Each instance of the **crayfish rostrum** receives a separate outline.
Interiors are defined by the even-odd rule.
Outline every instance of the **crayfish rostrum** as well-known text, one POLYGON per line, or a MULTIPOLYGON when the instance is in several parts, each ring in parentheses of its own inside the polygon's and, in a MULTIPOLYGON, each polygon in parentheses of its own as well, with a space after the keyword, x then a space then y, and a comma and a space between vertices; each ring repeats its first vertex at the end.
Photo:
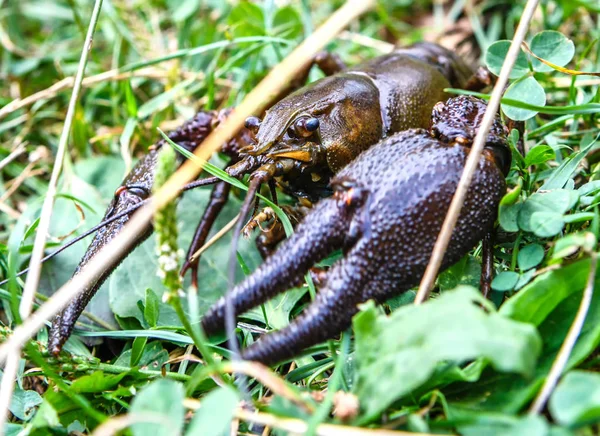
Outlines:
MULTIPOLYGON (((234 235, 235 239, 261 185, 268 184, 276 202, 276 185, 287 193, 304 200, 304 204, 310 204, 328 196, 339 197, 339 184, 330 185, 331 178, 343 171, 348 174, 349 165, 360 155, 382 139, 409 128, 429 128, 431 110, 435 104, 448 98, 444 90, 448 87, 477 87, 472 69, 451 51, 430 43, 420 43, 374 59, 356 67, 346 69, 332 56, 320 56, 315 61, 329 76, 303 87, 279 100, 268 110, 262 120, 251 116, 246 123, 246 129, 224 146, 222 152, 230 158, 227 174, 239 178, 249 175, 249 190, 240 212, 240 220, 234 235)), ((118 235, 119 229, 129 220, 129 212, 150 194, 153 182, 156 150, 165 142, 161 141, 132 171, 117 190, 104 219, 112 221, 98 232, 75 274, 110 240, 118 235)), ((211 197, 193 239, 181 274, 191 268, 193 281, 196 285, 199 258, 192 256, 204 243, 229 194, 230 186, 214 177, 197 180, 190 187, 214 185, 211 197)), ((123 259, 117 257, 97 282, 86 289, 54 320, 50 334, 49 349, 58 354, 86 305, 105 279, 123 259)), ((227 114, 227 110, 200 113, 170 135, 171 139, 190 149, 194 149, 227 114)), ((276 221, 268 233, 264 233, 256 240, 261 243, 260 251, 265 258, 284 237, 282 228, 276 221)), ((147 228, 139 243, 150 233, 151 228, 147 228)), ((391 159, 382 154, 381 158, 385 163, 391 159)), ((353 192, 357 195, 361 189, 356 188, 353 192)), ((331 236, 335 234, 333 226, 331 236)))

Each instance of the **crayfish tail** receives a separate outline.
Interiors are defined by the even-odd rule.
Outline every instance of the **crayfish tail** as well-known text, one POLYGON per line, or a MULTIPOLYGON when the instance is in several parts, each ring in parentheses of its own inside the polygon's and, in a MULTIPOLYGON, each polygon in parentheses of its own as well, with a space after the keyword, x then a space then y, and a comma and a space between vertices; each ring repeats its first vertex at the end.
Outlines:
MULTIPOLYGON (((295 233, 252 274, 234 288, 229 294, 236 314, 242 313, 261 304, 270 298, 302 282, 304 274, 317 262, 336 249, 343 246, 351 221, 343 216, 344 210, 339 208, 336 201, 332 199, 327 199, 318 204, 312 213, 310 221, 305 221, 299 225, 295 233)), ((226 300, 224 296, 206 313, 202 320, 202 325, 206 334, 210 335, 223 330, 224 324, 226 300)))

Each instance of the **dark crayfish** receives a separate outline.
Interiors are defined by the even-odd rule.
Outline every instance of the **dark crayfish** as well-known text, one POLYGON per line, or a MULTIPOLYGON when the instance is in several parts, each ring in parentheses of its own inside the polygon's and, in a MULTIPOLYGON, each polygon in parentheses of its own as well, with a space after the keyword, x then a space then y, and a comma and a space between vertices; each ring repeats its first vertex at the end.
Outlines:
MULTIPOLYGON (((462 172, 472 142, 486 107, 483 101, 470 97, 458 97, 437 105, 433 112, 431 132, 421 129, 413 129, 395 134, 373 146, 344 168, 332 179, 333 197, 321 200, 298 226, 294 234, 248 278, 232 290, 230 297, 235 313, 240 314, 302 281, 304 274, 316 263, 336 249, 342 249, 344 255, 325 275, 316 299, 301 316, 284 329, 266 335, 242 352, 243 358, 270 364, 289 359, 305 348, 331 338, 350 326, 352 316, 358 311, 357 304, 373 299, 380 303, 416 285, 424 272, 437 236, 462 172)), ((506 130, 498 116, 487 138, 485 150, 475 174, 442 264, 442 268, 450 266, 471 250, 493 228, 500 199, 506 190, 504 177, 510 166, 511 155, 506 140, 506 130)), ((204 316, 202 324, 206 334, 213 334, 224 328, 225 299, 221 299, 204 316)))
MULTIPOLYGON (((453 53, 435 44, 419 43, 317 81, 280 100, 266 112, 264 120, 251 116, 246 123, 247 129, 222 149, 231 159, 227 172, 238 179, 249 173, 249 191, 240 214, 240 224, 249 211, 256 193, 262 184, 269 184, 274 200, 276 183, 287 193, 313 201, 332 193, 329 184, 330 178, 368 148, 390 134, 413 127, 429 127, 431 109, 435 103, 447 98, 444 87, 471 87, 472 70, 453 53)), ((127 220, 130 207, 146 198, 151 190, 156 154, 155 150, 139 163, 117 191, 114 200, 104 219, 115 220, 97 234, 78 269, 87 263, 98 249, 115 236, 127 220)), ((209 203, 199 224, 181 274, 191 268, 194 284, 197 276, 198 259, 190 256, 205 243, 207 236, 229 193, 229 185, 213 177, 196 181, 192 186, 215 185, 209 203)), ((70 334, 75 321, 103 281, 122 260, 116 258, 112 266, 94 285, 87 289, 54 320, 50 336, 49 348, 57 353, 70 334)), ((172 139, 191 149, 198 145, 218 123, 224 112, 201 112, 192 120, 172 134, 172 139)), ((261 252, 265 256, 284 236, 276 224, 269 235, 262 234, 258 241, 263 242, 261 252)), ((340 64, 328 56, 316 60, 325 72, 332 73, 341 69, 340 64)), ((140 241, 151 232, 150 227, 140 241)))

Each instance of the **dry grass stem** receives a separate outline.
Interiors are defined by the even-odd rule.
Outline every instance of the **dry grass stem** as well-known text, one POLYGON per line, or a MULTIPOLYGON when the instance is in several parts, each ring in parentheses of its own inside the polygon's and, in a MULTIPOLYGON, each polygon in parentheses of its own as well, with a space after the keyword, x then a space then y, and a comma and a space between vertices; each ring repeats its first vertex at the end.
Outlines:
POLYGON ((357 33, 348 31, 344 31, 339 34, 339 39, 350 41, 358 45, 375 49, 384 54, 390 53, 395 49, 395 45, 387 42, 357 33))
POLYGON ((503 65, 497 81, 494 87, 479 129, 473 143, 457 188, 437 239, 430 259, 419 287, 415 300, 415 304, 420 304, 428 298, 434 283, 459 215, 474 173, 478 165, 485 143, 486 138, 500 105, 500 101, 510 73, 521 48, 521 44, 526 36, 530 22, 540 0, 528 0, 503 65))
POLYGON ((193 254, 190 258, 191 261, 194 261, 203 253, 234 227, 238 219, 239 213, 229 222, 216 233, 201 247, 195 252, 193 254))
POLYGON ((22 142, 22 143, 18 144, 12 152, 0 162, 0 171, 10 163, 17 158, 23 154, 26 150, 26 144, 22 142))
MULTIPOLYGON (((242 421, 250 422, 267 426, 300 435, 307 433, 308 425, 304 420, 287 418, 281 418, 271 414, 258 412, 251 412, 240 408, 236 411, 235 416, 242 421)), ((373 429, 330 424, 319 424, 316 430, 316 435, 321 436, 418 436, 434 436, 427 433, 415 433, 411 432, 382 429, 373 429)))
MULTIPOLYGON (((85 78, 81 85, 84 87, 90 87, 99 83, 110 81, 117 81, 126 80, 137 77, 156 79, 168 79, 174 74, 170 71, 159 69, 155 67, 148 67, 143 69, 127 72, 120 72, 120 69, 115 69, 85 78)), ((29 96, 20 99, 16 99, 6 105, 0 109, 0 120, 15 111, 31 105, 40 100, 53 98, 61 92, 73 87, 75 82, 75 77, 71 76, 65 78, 45 89, 29 96)), ((181 72, 180 76, 184 79, 194 78, 201 80, 206 76, 201 72, 181 72)), ((216 79, 215 83, 221 86, 232 88, 236 86, 231 80, 222 79, 216 79)))
POLYGON ((257 362, 243 361, 233 361, 223 367, 223 372, 241 373, 255 379, 274 393, 287 399, 297 406, 301 408, 308 413, 315 412, 312 404, 304 400, 297 391, 293 390, 283 379, 266 366, 257 362))
MULTIPOLYGON (((71 128, 75 113, 84 73, 92 43, 92 39, 99 16, 103 0, 96 0, 82 51, 65 121, 59 142, 55 160, 45 199, 43 205, 36 233, 27 277, 22 294, 19 309, 19 316, 24 320, 30 315, 39 281, 41 270, 41 260, 44 255, 44 250, 55 198, 57 191, 57 186, 67 148, 71 128)), ((17 370, 20 359, 22 343, 12 349, 7 362, 0 389, 0 436, 4 434, 5 428, 5 422, 12 397, 17 370)))
POLYGON ((1 201, 0 202, 0 212, 6 213, 8 215, 13 219, 19 219, 20 215, 22 214, 5 203, 1 201))

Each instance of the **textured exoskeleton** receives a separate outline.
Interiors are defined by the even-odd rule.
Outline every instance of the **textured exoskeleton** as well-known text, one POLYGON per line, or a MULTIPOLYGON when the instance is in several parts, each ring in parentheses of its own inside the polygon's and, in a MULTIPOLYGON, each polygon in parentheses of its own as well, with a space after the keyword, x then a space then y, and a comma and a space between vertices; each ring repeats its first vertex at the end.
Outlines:
MULTIPOLYGON (((473 72, 460 58, 450 51, 432 43, 419 43, 314 82, 278 101, 267 111, 263 121, 251 116, 246 123, 248 129, 223 149, 231 158, 227 173, 238 178, 250 173, 248 195, 239 216, 246 217, 256 193, 263 183, 268 183, 275 199, 275 181, 288 193, 314 201, 331 194, 329 183, 331 177, 370 146, 392 133, 412 127, 428 127, 431 110, 435 103, 448 97, 443 88, 466 86, 473 72)), ((105 219, 123 211, 133 204, 142 200, 151 192, 156 154, 154 150, 136 166, 117 191, 105 219)), ((192 269, 192 283, 196 284, 199 257, 191 257, 204 244, 215 220, 222 209, 229 193, 229 185, 214 177, 198 181, 198 185, 215 184, 209 203, 199 224, 181 272, 192 269)), ((115 259, 110 268, 75 300, 54 320, 50 334, 49 348, 57 354, 70 334, 76 320, 103 281, 121 261, 123 257, 115 259)), ((190 149, 194 149, 219 122, 222 112, 202 113, 173 133, 173 140, 182 142, 190 149)), ((97 234, 75 274, 110 240, 115 237, 128 218, 124 216, 97 234)), ((284 231, 277 226, 272 226, 272 234, 258 239, 264 242, 263 256, 278 242, 284 231)), ((341 70, 340 64, 328 56, 315 60, 328 74, 341 70)), ((151 233, 149 227, 139 241, 151 233)))
MULTIPOLYGON (((230 294, 235 313, 239 314, 262 303, 274 295, 300 283, 308 269, 336 249, 343 249, 343 258, 330 268, 315 300, 300 317, 283 330, 268 334, 243 351, 244 358, 270 364, 289 359, 305 348, 331 338, 350 326, 352 316, 358 311, 357 305, 370 299, 382 302, 416 285, 424 272, 443 221, 463 170, 471 144, 486 106, 483 101, 470 97, 458 97, 435 106, 431 132, 421 129, 414 129, 395 134, 373 146, 344 168, 332 179, 333 197, 321 200, 278 251, 243 282, 234 288, 230 294)), ((510 152, 507 146, 505 128, 498 117, 487 138, 486 147, 472 181, 442 264, 442 268, 450 266, 471 250, 494 226, 499 202, 506 190, 504 176, 510 164, 510 152)), ((203 318, 202 324, 207 334, 212 334, 224 328, 225 300, 221 299, 203 318)))
MULTIPOLYGON (((329 185, 331 177, 369 147, 390 134, 414 127, 429 127, 431 109, 438 102, 448 98, 444 88, 473 86, 473 70, 454 53, 438 45, 430 43, 418 43, 342 71, 339 62, 333 62, 330 57, 317 59, 317 63, 327 73, 340 72, 307 85, 277 102, 267 111, 263 121, 256 117, 249 117, 245 125, 255 136, 256 143, 242 149, 237 162, 227 170, 231 174, 250 173, 248 194, 239 214, 242 218, 248 213, 252 200, 262 184, 269 183, 274 193, 274 180, 286 193, 313 201, 332 194, 329 185)), ((191 261, 191 255, 203 245, 216 215, 207 213, 200 223, 182 271, 192 269, 192 280, 197 276, 198 257, 191 261)), ((269 232, 257 240, 262 256, 266 257, 284 234, 281 224, 276 222, 269 232)), ((227 192, 214 197, 215 201, 223 201, 227 192)))

